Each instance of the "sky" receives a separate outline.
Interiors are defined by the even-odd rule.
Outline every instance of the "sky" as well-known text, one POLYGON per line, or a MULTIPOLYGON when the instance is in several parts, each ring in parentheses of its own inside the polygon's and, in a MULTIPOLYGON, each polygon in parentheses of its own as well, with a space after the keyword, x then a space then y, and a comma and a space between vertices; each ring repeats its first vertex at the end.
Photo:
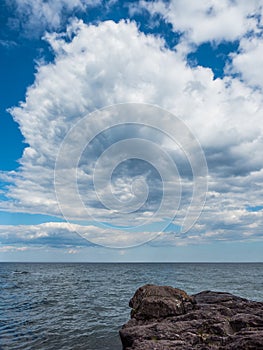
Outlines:
POLYGON ((0 261, 132 262, 263 261, 263 122, 263 0, 205 0, 108 1, 98 0, 0 0, 0 261))

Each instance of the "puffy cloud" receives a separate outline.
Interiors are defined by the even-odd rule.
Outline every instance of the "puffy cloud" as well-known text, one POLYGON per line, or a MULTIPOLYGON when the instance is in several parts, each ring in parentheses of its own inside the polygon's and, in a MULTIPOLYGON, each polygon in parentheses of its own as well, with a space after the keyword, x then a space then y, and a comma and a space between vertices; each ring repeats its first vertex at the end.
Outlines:
MULTIPOLYGON (((174 113, 189 126, 201 143, 207 159, 210 175, 208 201, 200 219, 201 231, 195 234, 200 236, 213 231, 224 234, 213 226, 216 221, 222 224, 227 231, 228 225, 239 238, 239 230, 252 234, 260 227, 261 215, 246 212, 246 206, 258 205, 262 191, 262 159, 261 155, 263 129, 261 121, 262 109, 262 94, 238 79, 230 76, 215 80, 210 69, 202 67, 190 68, 179 51, 168 50, 163 39, 141 33, 135 23, 122 21, 118 24, 110 21, 88 26, 81 21, 74 20, 68 27, 65 33, 53 33, 45 36, 54 51, 55 59, 53 63, 39 65, 34 84, 28 88, 26 100, 10 111, 19 124, 26 141, 30 146, 25 149, 19 171, 9 174, 8 202, 2 202, 1 206, 9 210, 12 206, 17 210, 59 215, 60 211, 54 191, 54 169, 59 148, 71 128, 81 122, 86 114, 108 105, 126 102, 143 102, 158 105, 174 113)), ((183 150, 161 130, 173 130, 176 120, 171 116, 162 118, 160 130, 154 131, 144 126, 103 129, 112 124, 106 110, 99 119, 88 117, 82 129, 75 128, 75 137, 69 138, 68 148, 70 157, 61 158, 60 170, 66 170, 60 180, 65 182, 65 200, 67 209, 74 219, 81 219, 83 206, 76 205, 70 186, 74 187, 75 183, 69 184, 68 179, 76 169, 70 167, 72 159, 77 164, 78 188, 81 200, 94 218, 111 223, 114 218, 120 226, 125 224, 118 212, 119 208, 108 207, 97 199, 99 194, 111 204, 110 189, 125 204, 134 199, 136 193, 143 193, 146 182, 151 190, 146 207, 140 207, 141 212, 135 210, 129 218, 136 224, 140 222, 141 214, 150 217, 150 223, 157 224, 151 216, 162 194, 161 178, 150 166, 137 162, 120 162, 120 149, 124 152, 124 148, 112 148, 110 153, 104 153, 109 147, 126 138, 139 138, 152 142, 152 148, 142 147, 144 157, 152 157, 151 150, 156 150, 156 144, 175 160, 183 189, 182 203, 174 223, 180 226, 191 198, 192 173, 183 150), (112 185, 96 192, 92 186, 93 174, 97 159, 104 154, 105 163, 97 169, 98 179, 103 181, 110 172, 113 163, 120 166, 112 174, 112 185), (77 153, 93 132, 97 137, 84 148, 82 154, 77 153), (133 184, 134 176, 138 181, 133 184), (104 131, 97 135, 97 130, 104 131)), ((179 183, 176 171, 170 169, 167 173, 167 192, 171 194, 162 214, 163 221, 170 216, 170 211, 176 207, 173 192, 179 183)), ((111 236, 113 246, 124 246, 138 244, 139 231, 129 236, 120 231, 111 236)), ((210 33, 214 40, 228 40, 244 33, 250 28, 248 23, 243 32, 234 26, 228 39, 223 32, 210 33)), ((86 237, 98 243, 108 245, 109 239, 97 228, 86 237)), ((239 8, 241 22, 252 9, 243 1, 239 8)), ((226 16, 226 3, 222 1, 222 6, 216 2, 215 15, 226 16)), ((153 164, 167 169, 167 164, 156 155, 153 164)), ((209 40, 201 32, 191 37, 193 41, 209 40)), ((132 117, 127 114, 123 121, 130 122, 132 117)), ((150 119, 134 118, 137 123, 150 119)), ((207 235, 206 239, 213 239, 213 235, 207 235)), ((197 203, 192 209, 199 210, 197 203)), ((130 146, 128 155, 134 151, 130 146)))
POLYGON ((263 89, 263 75, 261 67, 263 62, 262 58, 263 52, 263 42, 261 36, 252 36, 247 38, 243 38, 240 43, 239 52, 232 54, 232 64, 229 68, 231 73, 236 73, 240 74, 243 80, 249 85, 253 87, 259 88, 263 89))
MULTIPOLYGON (((17 207, 23 197, 23 208, 33 206, 42 212, 46 211, 58 214, 53 188, 53 172, 58 149, 68 130, 85 114, 103 106, 124 101, 151 102, 166 99, 165 92, 157 89, 158 85, 164 87, 168 84, 178 92, 180 83, 174 84, 174 78, 179 75, 179 70, 184 68, 184 64, 178 60, 174 54, 164 49, 164 43, 151 36, 146 36, 138 31, 135 24, 122 22, 118 24, 111 22, 106 22, 96 26, 87 26, 80 22, 75 22, 68 28, 68 35, 77 34, 70 42, 60 35, 49 35, 48 39, 57 55, 55 63, 40 67, 34 85, 28 89, 26 102, 22 103, 20 107, 12 109, 12 114, 20 125, 22 132, 30 146, 26 148, 22 160, 22 171, 18 174, 13 174, 16 186, 10 188, 9 195, 16 200, 17 207), (169 74, 168 67, 176 66, 173 75, 169 74), (106 44, 104 39, 105 35, 108 39, 106 44), (155 69, 156 75, 152 74, 155 69)), ((107 138, 113 142, 121 131, 114 137, 114 132, 108 133, 107 138)), ((186 75, 192 76, 191 70, 186 67, 186 75)), ((97 143, 94 147, 98 152, 97 143)), ((101 141, 98 145, 103 147, 101 141)), ((141 130, 136 130, 137 135, 141 130)))
POLYGON ((49 223, 45 223, 38 225, 16 225, 12 226, 6 225, 0 225, 0 240, 1 244, 6 245, 19 244, 23 245, 27 244, 32 245, 45 245, 62 247, 65 246, 84 246, 91 245, 87 241, 75 233, 74 228, 70 225, 66 223, 55 223, 51 222, 49 223))
POLYGON ((148 233, 150 232, 132 232, 120 230, 115 230, 114 235, 110 235, 104 228, 91 225, 87 226, 82 226, 75 224, 51 222, 35 225, 16 225, 12 226, 8 225, 0 225, 0 241, 3 247, 16 245, 27 246, 41 246, 63 248, 67 247, 74 252, 74 247, 82 247, 95 246, 90 242, 94 241, 103 246, 116 248, 123 247, 130 247, 142 244, 143 243, 156 237, 156 232, 148 233))
POLYGON ((75 254, 82 248, 93 246, 97 247, 90 242, 97 242, 100 246, 119 248, 127 248, 137 246, 145 243, 151 246, 179 246, 193 244, 208 243, 212 240, 223 241, 256 241, 262 239, 262 225, 263 211, 253 212, 249 212, 244 209, 224 210, 216 211, 211 207, 210 212, 213 217, 213 221, 205 215, 201 223, 196 224, 194 230, 187 234, 170 231, 158 233, 156 232, 147 232, 123 230, 115 230, 114 235, 110 234, 105 228, 91 225, 83 226, 75 224, 52 222, 45 223, 37 225, 0 225, 0 252, 21 251, 42 247, 49 247, 67 249, 67 254, 75 254))
POLYGON ((254 0, 250 1, 242 0, 237 2, 228 0, 210 0, 199 2, 192 0, 172 0, 168 2, 160 0, 150 2, 141 0, 138 8, 131 6, 132 10, 140 11, 140 8, 147 9, 153 16, 157 14, 162 16, 167 22, 172 24, 174 31, 183 34, 184 38, 190 42, 198 45, 204 42, 210 41, 214 42, 229 41, 233 41, 239 39, 245 34, 255 29, 257 25, 257 19, 255 15, 260 13, 262 5, 262 0, 254 0))

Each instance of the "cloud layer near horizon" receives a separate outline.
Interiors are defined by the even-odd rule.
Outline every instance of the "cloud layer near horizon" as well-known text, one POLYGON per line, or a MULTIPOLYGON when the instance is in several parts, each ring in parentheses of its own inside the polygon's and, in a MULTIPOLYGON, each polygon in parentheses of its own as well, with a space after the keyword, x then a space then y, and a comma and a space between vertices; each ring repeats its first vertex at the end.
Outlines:
MULTIPOLYGON (((7 195, 9 200, 1 203, 2 209, 54 215, 60 214, 54 190, 54 167, 60 145, 67 132, 86 114, 108 105, 126 102, 142 102, 160 106, 182 119, 189 127, 200 142, 206 156, 209 172, 209 187, 206 206, 198 223, 189 234, 206 241, 217 239, 230 240, 259 239, 262 233, 262 211, 247 210, 262 206, 262 187, 263 177, 262 154, 263 144, 262 109, 263 105, 261 60, 263 49, 260 33, 259 1, 243 2, 235 6, 226 1, 219 3, 211 0, 209 6, 190 5, 182 1, 172 2, 169 6, 160 1, 149 3, 141 1, 137 11, 146 8, 153 17, 157 14, 173 25, 173 30, 183 34, 175 50, 169 50, 163 38, 142 33, 134 22, 126 21, 115 22, 108 21, 89 26, 80 20, 73 19, 64 33, 48 33, 45 37, 53 51, 55 58, 53 63, 40 63, 34 84, 28 88, 26 100, 10 111, 19 124, 28 146, 24 152, 19 171, 1 174, 3 179, 10 183, 7 195), (225 68, 225 76, 215 79, 212 70, 201 66, 189 67, 186 56, 199 45, 207 40, 218 44, 224 40, 240 40, 239 50, 231 55, 232 61, 225 68), (229 22, 229 18, 237 18, 233 25, 229 22), (179 22, 175 20, 180 14, 184 14, 179 22), (218 25, 225 22, 226 26, 218 25)), ((121 169, 119 180, 115 182, 114 192, 118 195, 132 196, 129 186, 131 168, 121 169)), ((109 146, 109 140, 114 143, 120 137, 113 131, 105 135, 105 140, 93 145, 91 151, 98 154, 109 146)), ((100 221, 108 221, 112 213, 95 205, 95 198, 89 198, 88 205, 90 210, 100 214, 100 221)), ((176 146, 155 134, 153 139, 172 155, 177 152, 176 146)), ((141 173, 134 172, 145 180, 151 180, 155 189, 159 191, 156 174, 146 177, 150 170, 146 169, 141 173)), ((187 184, 191 185, 191 180, 184 173, 181 180, 186 183, 185 201, 189 200, 187 184)), ((149 130, 139 129, 133 135, 149 138, 149 130)), ((86 175, 92 174, 93 163, 87 163, 83 169, 86 175)), ((154 208, 157 191, 147 209, 149 213, 154 208)), ((179 242, 164 235, 163 240, 170 244, 179 242)), ((168 127, 173 125, 173 119, 166 121, 168 127)), ((185 207, 179 215, 183 215, 185 207)))

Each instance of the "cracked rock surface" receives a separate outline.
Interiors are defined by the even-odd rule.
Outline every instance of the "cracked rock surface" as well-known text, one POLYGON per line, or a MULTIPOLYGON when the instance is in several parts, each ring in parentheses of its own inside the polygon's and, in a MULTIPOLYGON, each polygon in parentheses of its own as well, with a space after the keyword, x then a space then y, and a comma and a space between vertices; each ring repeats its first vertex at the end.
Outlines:
POLYGON ((129 304, 132 309, 131 318, 120 330, 120 335, 124 350, 164 350, 169 349, 188 350, 193 349, 204 350, 208 349, 225 350, 263 350, 263 302, 252 301, 222 292, 204 291, 191 296, 182 290, 167 286, 145 285, 136 291, 129 304))

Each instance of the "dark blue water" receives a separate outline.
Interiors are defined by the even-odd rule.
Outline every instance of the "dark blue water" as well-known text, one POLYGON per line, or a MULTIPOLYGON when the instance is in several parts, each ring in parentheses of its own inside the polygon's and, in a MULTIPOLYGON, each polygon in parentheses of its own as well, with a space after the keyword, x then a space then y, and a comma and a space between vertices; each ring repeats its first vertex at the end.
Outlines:
POLYGON ((183 289, 191 294, 204 290, 217 290, 230 292, 240 296, 256 300, 263 301, 263 264, 203 264, 199 263, 131 264, 76 264, 0 263, 0 350, 37 349, 62 350, 66 349, 105 350, 121 350, 121 345, 118 334, 121 325, 129 319, 129 311, 128 302, 137 288, 146 283, 169 285, 183 289))

